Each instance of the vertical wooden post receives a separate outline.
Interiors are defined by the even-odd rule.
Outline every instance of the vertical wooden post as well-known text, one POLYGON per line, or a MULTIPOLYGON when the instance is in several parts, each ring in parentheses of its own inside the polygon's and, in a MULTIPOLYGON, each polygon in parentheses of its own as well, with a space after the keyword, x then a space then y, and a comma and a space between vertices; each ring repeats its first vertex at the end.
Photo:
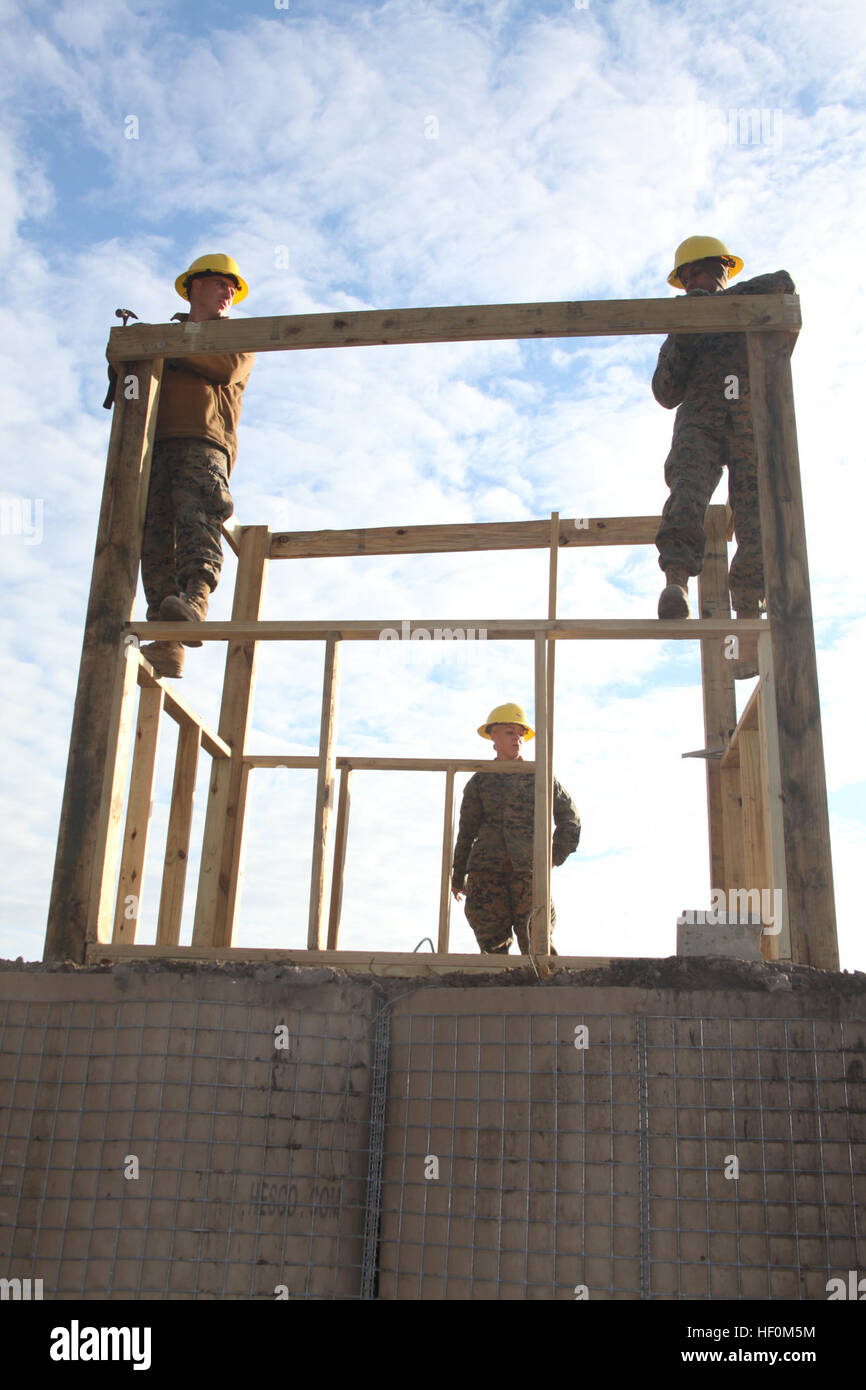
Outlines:
POLYGON ((760 691, 757 708, 766 814, 766 835, 768 862, 768 887, 781 890, 781 922, 774 922, 774 928, 781 924, 781 931, 762 936, 762 951, 766 959, 791 958, 791 942, 787 903, 784 828, 782 804, 782 780, 779 750, 779 736, 776 718, 776 695, 771 633, 767 631, 758 637, 758 652, 760 679, 760 691))
POLYGON ((109 809, 119 752, 120 719, 132 666, 120 658, 123 625, 131 619, 137 582, 143 519, 162 363, 158 360, 127 363, 121 369, 111 431, 72 727, 44 952, 45 959, 68 958, 83 962, 88 940, 109 940, 112 920, 111 904, 106 908, 103 894, 105 854, 110 821, 109 809))
POLYGON ((758 464, 758 478, 766 599, 771 628, 787 886, 786 896, 793 962, 828 969, 839 969, 824 757, 808 567, 790 363, 791 335, 775 332, 747 333, 751 405, 758 464))
MULTIPOLYGON (((547 770, 549 795, 547 817, 547 830, 548 842, 552 844, 553 822, 552 817, 553 781, 554 692, 556 640, 549 636, 547 646, 547 747, 548 751, 547 770)), ((554 510, 551 514, 551 524, 549 574, 548 619, 554 620, 557 615, 558 558, 560 527, 560 513, 554 510)))
MULTIPOLYGON (((732 662, 725 659, 723 638, 701 640, 702 686, 706 748, 722 748, 736 724, 736 705, 732 662)), ((730 617, 728 583, 726 510, 721 506, 711 506, 707 513, 704 565, 698 584, 700 618, 730 617)), ((719 759, 706 758, 706 771, 709 848, 710 888, 726 891, 743 885, 732 879, 733 865, 726 862, 723 813, 722 771, 719 759)))
POLYGON ((723 765, 720 770, 720 779, 724 841, 725 882, 722 886, 726 890, 747 886, 747 877, 740 767, 738 763, 723 765))
POLYGON ((186 720, 179 725, 177 750, 173 783, 156 939, 158 945, 176 946, 179 942, 193 809, 193 803, 200 742, 200 729, 198 725, 186 720))
MULTIPOLYGON (((231 946, 237 909, 247 781, 243 761, 252 714, 256 668, 256 642, 228 642, 218 734, 232 747, 232 759, 214 759, 211 773, 193 935, 194 946, 231 946)), ((267 525, 241 528, 238 565, 231 620, 259 620, 267 570, 270 535, 267 525)))
POLYGON ((308 939, 308 949, 321 950, 323 907, 327 892, 327 844, 332 804, 336 751, 335 728, 339 681, 340 649, 340 638, 338 633, 330 633, 326 640, 316 802, 315 810, 308 939))
POLYGON ((142 884, 152 809, 153 784, 160 722, 164 698, 163 687, 158 684, 141 687, 125 830, 112 939, 113 944, 135 944, 137 924, 140 919, 142 884))
POLYGON ((335 838, 334 862, 332 878, 327 945, 328 950, 338 950, 343 891, 348 827, 351 802, 351 782, 352 770, 351 766, 345 766, 340 769, 340 773, 335 838))
POLYGON ((440 896, 438 942, 437 950, 441 953, 447 953, 449 949, 451 891, 451 873, 454 831, 455 769, 453 765, 449 765, 446 772, 442 857, 440 879, 440 896))
POLYGON ((534 955, 550 955, 550 840, 548 834, 548 809, 551 797, 548 776, 547 679, 547 640, 545 632, 537 631, 534 640, 535 662, 535 702, 536 724, 533 881, 533 907, 530 934, 530 948, 534 955))

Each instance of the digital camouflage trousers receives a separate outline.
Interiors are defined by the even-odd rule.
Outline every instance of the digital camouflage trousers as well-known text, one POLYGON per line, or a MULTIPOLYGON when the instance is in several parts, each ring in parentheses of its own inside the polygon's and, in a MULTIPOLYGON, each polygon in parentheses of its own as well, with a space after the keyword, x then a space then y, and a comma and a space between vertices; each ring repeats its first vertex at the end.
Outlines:
MULTIPOLYGON (((532 908, 532 874, 480 869, 469 871, 466 882, 465 914, 482 952, 508 954, 513 928, 520 954, 528 954, 530 941, 529 925, 532 908)), ((556 919, 555 910, 551 903, 551 934, 556 919)), ((551 954, 555 953, 551 940, 551 954)))
POLYGON ((188 579, 204 575, 213 589, 217 586, 222 566, 221 523, 232 515, 234 509, 228 482, 228 460, 224 451, 203 439, 172 439, 158 442, 154 445, 141 559, 142 580, 148 606, 148 619, 156 618, 163 598, 184 592, 188 579))
POLYGON ((755 448, 751 430, 737 433, 691 423, 679 427, 665 466, 665 479, 671 491, 663 510, 662 521, 655 538, 661 570, 676 566, 683 566, 691 576, 701 573, 703 567, 706 511, 726 464, 728 471, 729 498, 738 548, 730 567, 729 583, 734 611, 756 606, 763 597, 764 587, 755 448))

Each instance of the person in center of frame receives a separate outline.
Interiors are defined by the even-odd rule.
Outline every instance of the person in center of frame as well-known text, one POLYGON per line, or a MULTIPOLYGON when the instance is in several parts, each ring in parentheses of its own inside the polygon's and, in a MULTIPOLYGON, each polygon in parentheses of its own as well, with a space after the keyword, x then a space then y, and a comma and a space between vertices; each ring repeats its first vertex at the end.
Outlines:
MULTIPOLYGON (((534 810, 535 785, 533 775, 478 772, 468 781, 464 790, 452 866, 452 894, 458 902, 466 891, 465 913, 482 953, 508 954, 514 929, 520 953, 529 954, 533 888, 534 810)), ((493 709, 477 734, 493 743, 497 761, 520 761, 523 742, 535 737, 522 708, 515 704, 503 704, 493 709)), ((573 800, 554 778, 552 865, 560 865, 578 846, 581 825, 573 800)), ((556 915, 551 902, 551 932, 556 915)), ((551 941, 551 954, 557 954, 551 941)))

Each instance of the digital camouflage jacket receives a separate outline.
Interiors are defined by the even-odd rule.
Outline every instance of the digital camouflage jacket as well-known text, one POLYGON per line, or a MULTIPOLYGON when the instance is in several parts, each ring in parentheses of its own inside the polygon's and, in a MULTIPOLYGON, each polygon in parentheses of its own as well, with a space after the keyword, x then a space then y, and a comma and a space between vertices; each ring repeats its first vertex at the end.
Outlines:
MULTIPOLYGON (((457 891, 462 890, 467 870, 500 869, 509 861, 516 872, 531 872, 533 864, 534 808, 534 776, 530 773, 509 773, 477 772, 466 784, 461 805, 458 834, 453 857, 452 884, 457 891)), ((577 848, 580 835, 580 820, 574 803, 558 781, 554 778, 552 863, 558 866, 577 848)))
MULTIPOLYGON (((660 349, 658 361, 652 381, 652 391, 657 401, 666 408, 678 407, 673 436, 675 443, 679 427, 694 423, 723 425, 727 421, 750 431, 751 423, 746 339, 743 333, 669 335, 660 349), (736 377, 735 385, 728 380, 736 377)), ((759 276, 717 292, 722 295, 796 293, 794 282, 786 270, 759 276)))

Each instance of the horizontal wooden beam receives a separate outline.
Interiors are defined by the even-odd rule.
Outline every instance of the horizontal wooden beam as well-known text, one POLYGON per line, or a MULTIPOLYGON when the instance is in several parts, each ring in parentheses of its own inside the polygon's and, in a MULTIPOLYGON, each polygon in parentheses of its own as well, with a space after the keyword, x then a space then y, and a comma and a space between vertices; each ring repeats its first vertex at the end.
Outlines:
MULTIPOLYGON (((492 759, 456 759, 341 756, 336 759, 337 769, 364 770, 383 770, 447 772, 451 768, 458 772, 469 771, 492 771, 504 773, 534 772, 534 762, 525 760, 503 761, 492 759)), ((263 755, 247 754, 242 761, 252 767, 265 768, 286 767, 294 769, 315 769, 319 761, 315 755, 263 755)))
MULTIPOLYGON (((507 956, 488 954, 442 954, 425 951, 409 952, 321 950, 228 947, 216 948, 134 945, 118 946, 94 943, 88 950, 88 963, 137 960, 148 961, 256 962, 261 961, 277 962, 289 966, 331 967, 349 972, 388 976, 419 976, 442 975, 458 971, 467 974, 485 974, 501 970, 530 968, 529 958, 515 954, 507 956)), ((561 955, 544 959, 557 969, 586 970, 604 967, 624 957, 584 957, 561 955)))
POLYGON ((138 650, 139 661, 138 686, 161 686, 164 693, 163 711, 181 725, 194 726, 201 730, 201 746, 214 758, 225 759, 231 758, 232 751, 229 745, 214 731, 208 726, 183 698, 156 676, 151 665, 138 650))
POLYGON ((195 324, 139 324, 115 328, 109 333, 108 359, 115 364, 134 359, 177 358, 203 353, 234 353, 441 342, 609 336, 756 330, 797 333, 802 325, 797 295, 728 295, 646 299, 409 308, 207 321, 195 324))
MULTIPOLYGON (((550 519, 502 523, 470 523, 273 533, 270 542, 269 559, 279 559, 374 555, 412 554, 547 548, 550 543, 550 519)), ((576 518, 560 520, 559 548, 653 544, 661 519, 657 516, 640 517, 576 518)))
POLYGON ((681 620, 635 619, 462 619, 459 623, 453 617, 433 619, 319 620, 221 621, 194 623, 170 622, 130 622, 125 630, 147 640, 168 641, 194 640, 223 641, 324 640, 335 632, 344 640, 376 641, 413 640, 465 641, 502 640, 531 640, 540 631, 552 639, 637 640, 691 640, 766 632, 767 626, 763 619, 726 620, 722 618, 681 620), (463 632, 464 638, 445 638, 444 633, 463 632), (383 637, 383 633, 394 633, 395 637, 383 637))

